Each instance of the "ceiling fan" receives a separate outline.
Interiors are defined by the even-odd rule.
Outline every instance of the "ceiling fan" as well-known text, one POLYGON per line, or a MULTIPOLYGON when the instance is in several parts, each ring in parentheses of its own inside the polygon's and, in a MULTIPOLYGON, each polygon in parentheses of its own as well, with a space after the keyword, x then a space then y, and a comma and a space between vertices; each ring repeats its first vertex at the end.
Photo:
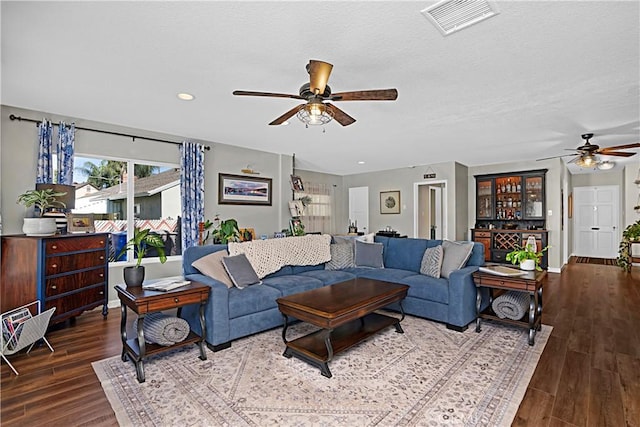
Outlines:
POLYGON ((319 60, 310 60, 306 68, 310 78, 309 82, 301 86, 298 95, 264 92, 235 90, 232 95, 272 97, 300 99, 306 102, 296 106, 271 122, 269 125, 281 125, 295 114, 306 126, 313 125, 323 125, 334 119, 343 126, 347 126, 355 122, 355 119, 328 101, 361 101, 396 100, 398 93, 396 89, 367 90, 332 93, 330 88, 327 84, 333 65, 319 60))
POLYGON ((585 142, 584 145, 580 146, 575 149, 565 149, 567 150, 574 151, 574 153, 570 154, 555 156, 539 159, 537 160, 544 160, 561 157, 572 156, 577 156, 568 163, 575 163, 582 167, 595 167, 600 163, 596 157, 597 154, 611 156, 630 157, 636 154, 632 152, 618 151, 619 150, 635 148, 640 148, 640 143, 635 143, 601 148, 597 145, 589 142, 594 135, 592 132, 580 135, 585 142))

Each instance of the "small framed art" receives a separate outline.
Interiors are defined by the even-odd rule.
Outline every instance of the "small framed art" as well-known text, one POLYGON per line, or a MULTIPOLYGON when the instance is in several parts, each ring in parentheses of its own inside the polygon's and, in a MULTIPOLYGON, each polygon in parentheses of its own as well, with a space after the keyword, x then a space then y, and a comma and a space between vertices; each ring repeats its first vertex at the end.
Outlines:
POLYGON ((400 191, 386 191, 384 192, 380 192, 380 214, 400 214, 400 191))
POLYGON ((249 205, 272 205, 272 179, 219 173, 219 184, 218 204, 224 204, 249 205))
POLYGON ((304 191, 303 183, 301 177, 295 175, 291 175, 291 181, 292 189, 295 191, 300 192, 304 191))
POLYGON ((95 232, 94 221, 93 214, 79 214, 69 213, 67 216, 67 233, 91 233, 95 232))

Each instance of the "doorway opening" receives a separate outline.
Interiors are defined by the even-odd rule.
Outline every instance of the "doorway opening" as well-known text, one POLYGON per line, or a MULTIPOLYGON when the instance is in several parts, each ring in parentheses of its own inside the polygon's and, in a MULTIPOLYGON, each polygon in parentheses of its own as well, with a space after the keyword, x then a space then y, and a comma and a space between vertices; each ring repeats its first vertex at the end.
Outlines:
POLYGON ((444 239, 447 235, 447 223, 446 180, 440 180, 436 181, 427 181, 414 184, 414 236, 419 238, 432 239, 444 239))

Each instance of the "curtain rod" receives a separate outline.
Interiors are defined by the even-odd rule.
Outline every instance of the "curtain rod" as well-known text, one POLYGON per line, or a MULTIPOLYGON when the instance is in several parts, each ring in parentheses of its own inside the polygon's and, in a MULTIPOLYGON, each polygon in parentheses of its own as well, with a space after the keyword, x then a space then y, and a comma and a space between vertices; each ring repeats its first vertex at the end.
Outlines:
MULTIPOLYGON (((119 136, 131 138, 135 141, 135 139, 147 140, 157 142, 169 143, 171 144, 180 145, 183 143, 178 142, 148 137, 134 135, 123 133, 90 128, 76 126, 75 129, 80 130, 89 131, 99 133, 119 136)), ((10 120, 14 121, 15 120, 29 122, 38 124, 41 123, 41 120, 36 120, 22 117, 11 114, 9 116, 10 120)), ((206 145, 202 147, 208 151, 211 147, 206 145)))

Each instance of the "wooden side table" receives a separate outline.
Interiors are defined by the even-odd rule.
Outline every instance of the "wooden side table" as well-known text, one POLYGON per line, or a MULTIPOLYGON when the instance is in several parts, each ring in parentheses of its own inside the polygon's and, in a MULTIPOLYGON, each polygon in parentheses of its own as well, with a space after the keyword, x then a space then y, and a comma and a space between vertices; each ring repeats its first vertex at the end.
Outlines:
POLYGON ((548 273, 544 270, 542 271, 532 271, 520 276, 502 276, 481 271, 474 272, 473 275, 477 293, 476 306, 477 317, 476 322, 476 332, 481 332, 481 318, 496 320, 505 323, 528 328, 529 330, 528 345, 534 345, 536 331, 541 329, 543 304, 542 300, 543 280, 548 273), (530 298, 529 309, 529 313, 525 320, 515 320, 499 318, 493 311, 491 306, 493 302, 495 289, 520 291, 528 293, 530 298), (481 290, 482 287, 488 288, 490 292, 490 304, 484 311, 480 311, 482 299, 481 290))
POLYGON ((126 361, 128 355, 136 366, 137 379, 141 383, 145 381, 144 364, 144 359, 151 355, 163 352, 194 343, 198 343, 200 351, 200 360, 206 360, 205 344, 206 330, 204 315, 204 307, 208 299, 210 288, 206 285, 192 281, 191 284, 166 292, 146 290, 141 287, 127 287, 123 285, 116 285, 115 289, 121 302, 121 335, 123 347, 121 358, 126 361), (191 331, 185 340, 170 346, 145 343, 143 327, 144 318, 146 314, 177 308, 179 316, 181 307, 191 304, 200 303, 199 313, 202 335, 200 336, 191 331), (126 330, 127 314, 127 307, 138 315, 137 332, 137 337, 128 339, 126 330))

